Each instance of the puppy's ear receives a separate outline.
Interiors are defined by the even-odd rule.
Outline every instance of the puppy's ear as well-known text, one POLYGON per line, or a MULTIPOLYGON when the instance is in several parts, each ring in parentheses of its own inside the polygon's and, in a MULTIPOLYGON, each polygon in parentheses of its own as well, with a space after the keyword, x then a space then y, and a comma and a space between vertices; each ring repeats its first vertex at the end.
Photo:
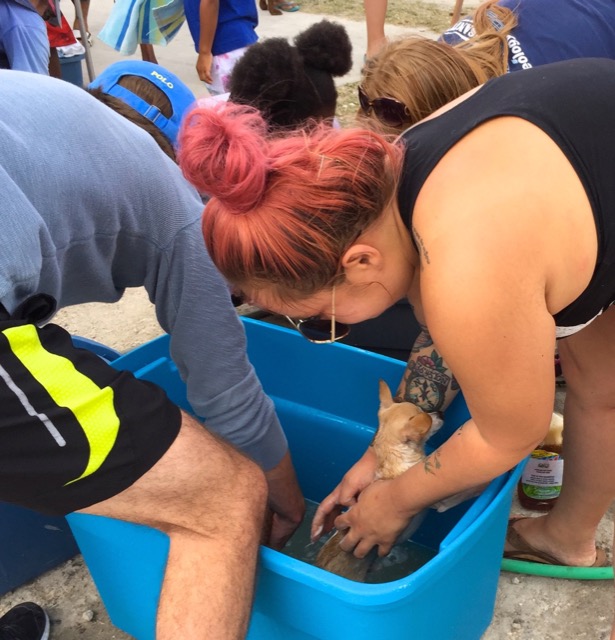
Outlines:
POLYGON ((402 432, 405 442, 421 443, 426 437, 430 430, 432 424, 432 420, 429 414, 422 412, 417 415, 409 419, 402 432))
POLYGON ((387 384, 381 379, 379 381, 379 388, 380 410, 389 408, 393 403, 393 398, 390 390, 387 384))

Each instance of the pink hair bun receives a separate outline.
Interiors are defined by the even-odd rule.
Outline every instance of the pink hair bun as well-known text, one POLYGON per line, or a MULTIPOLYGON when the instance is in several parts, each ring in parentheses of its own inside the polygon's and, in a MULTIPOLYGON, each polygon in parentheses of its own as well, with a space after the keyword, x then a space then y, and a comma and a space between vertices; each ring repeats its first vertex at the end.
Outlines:
POLYGON ((199 107, 190 112, 180 131, 178 160, 184 175, 201 193, 217 198, 225 208, 234 213, 245 213, 259 204, 265 192, 269 163, 267 154, 268 146, 264 136, 267 130, 264 120, 256 109, 227 102, 205 107, 199 107))

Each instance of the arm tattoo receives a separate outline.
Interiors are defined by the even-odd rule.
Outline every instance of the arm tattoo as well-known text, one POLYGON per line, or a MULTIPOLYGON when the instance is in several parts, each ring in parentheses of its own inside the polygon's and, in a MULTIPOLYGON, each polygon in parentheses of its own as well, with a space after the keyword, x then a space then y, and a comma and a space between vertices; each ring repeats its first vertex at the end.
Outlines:
POLYGON ((421 331, 417 337, 411 351, 412 353, 416 353, 428 347, 433 347, 433 341, 430 335, 426 326, 420 324, 421 331))
POLYGON ((429 254, 422 238, 414 225, 412 228, 412 232, 414 236, 422 259, 421 262, 421 269, 425 265, 422 263, 430 264, 429 254))
POLYGON ((414 403, 427 412, 438 411, 443 407, 446 393, 448 389, 457 390, 458 384, 442 358, 435 349, 429 350, 413 348, 411 358, 408 363, 404 377, 403 400, 414 403), (423 355, 415 356, 422 351, 423 355))
POLYGON ((424 468, 425 472, 430 474, 435 475, 437 470, 441 468, 441 463, 439 458, 440 454, 439 450, 435 450, 435 451, 424 459, 424 468))

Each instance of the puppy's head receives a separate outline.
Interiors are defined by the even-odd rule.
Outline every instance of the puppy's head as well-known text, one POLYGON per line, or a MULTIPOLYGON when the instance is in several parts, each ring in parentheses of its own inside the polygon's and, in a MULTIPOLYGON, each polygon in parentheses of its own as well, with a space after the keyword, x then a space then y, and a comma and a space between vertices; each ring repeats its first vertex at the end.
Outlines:
POLYGON ((379 426, 374 441, 375 446, 378 441, 391 445, 395 444, 422 445, 430 433, 432 426, 432 417, 411 402, 394 402, 390 389, 384 381, 380 379, 379 384, 380 407, 378 412, 379 426))

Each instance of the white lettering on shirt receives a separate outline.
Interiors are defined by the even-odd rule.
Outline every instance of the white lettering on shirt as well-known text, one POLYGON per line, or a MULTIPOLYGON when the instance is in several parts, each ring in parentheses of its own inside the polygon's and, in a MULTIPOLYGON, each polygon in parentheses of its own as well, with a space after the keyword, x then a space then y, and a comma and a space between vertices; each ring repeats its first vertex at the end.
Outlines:
POLYGON ((507 36, 507 43, 509 48, 510 56, 512 64, 517 64, 521 65, 522 69, 527 69, 532 68, 533 65, 531 64, 520 43, 513 35, 509 34, 507 36))

